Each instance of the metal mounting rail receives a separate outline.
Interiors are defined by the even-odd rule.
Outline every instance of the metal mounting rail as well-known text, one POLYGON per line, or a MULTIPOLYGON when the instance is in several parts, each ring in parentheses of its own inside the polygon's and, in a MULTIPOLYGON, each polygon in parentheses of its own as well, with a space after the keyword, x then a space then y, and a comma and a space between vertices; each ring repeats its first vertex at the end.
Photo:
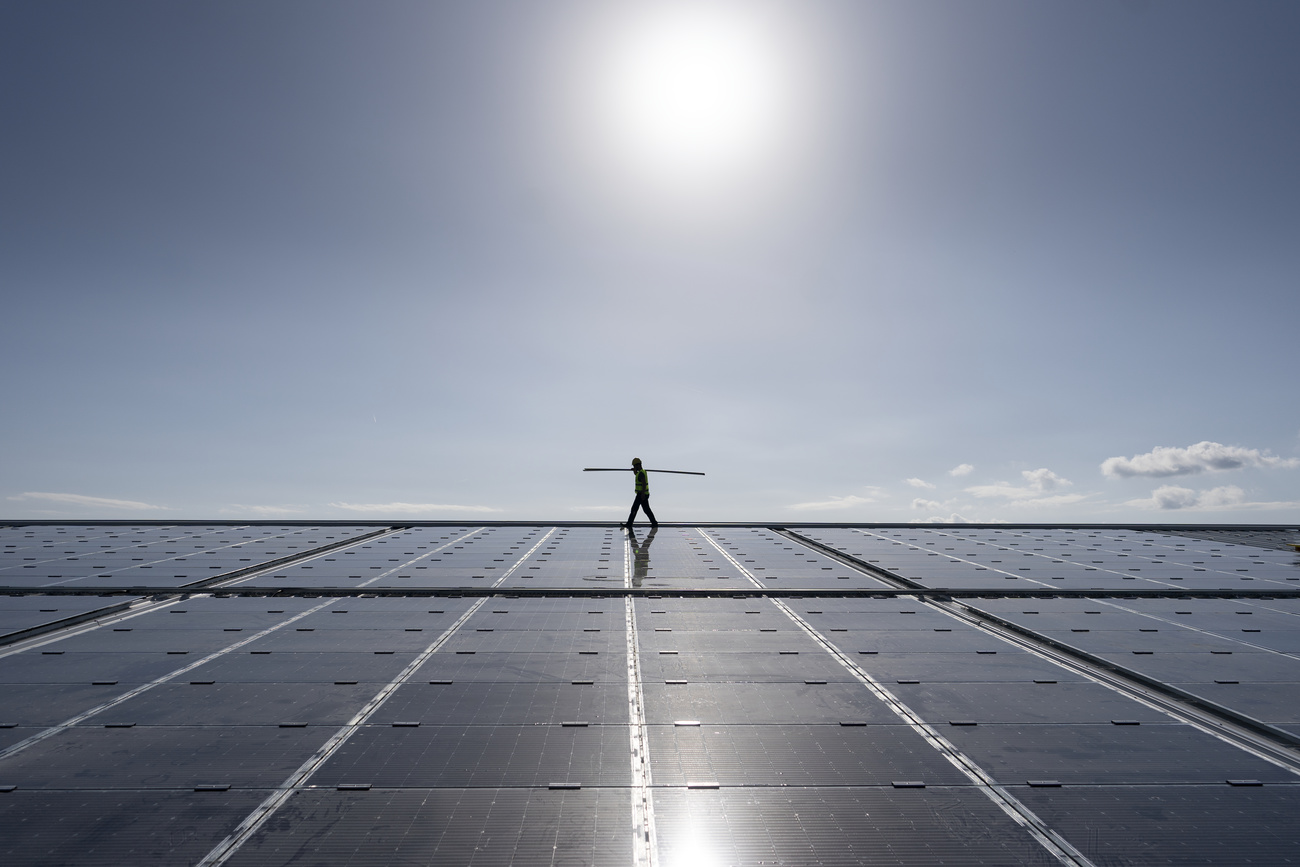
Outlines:
MULTIPOLYGON (((109 605, 84 611, 77 614, 0 635, 0 646, 4 646, 52 632, 68 628, 90 621, 109 616, 129 609, 132 604, 131 599, 109 605)), ((140 594, 130 594, 135 597, 140 594)))
MULTIPOLYGON (((247 596, 380 596, 403 597, 499 595, 504 592, 523 597, 555 598, 564 597, 626 597, 737 598, 760 596, 779 598, 883 598, 905 596, 946 602, 953 599, 1034 598, 1140 599, 1145 598, 1182 599, 1300 599, 1300 590, 1167 590, 1157 589, 1093 590, 976 588, 972 589, 875 587, 869 588, 765 588, 759 589, 620 587, 534 587, 514 586, 505 591, 491 584, 451 587, 416 586, 386 587, 235 586, 178 587, 146 586, 63 588, 0 587, 0 596, 163 596, 207 594, 247 596)), ((279 566, 273 566, 262 571, 271 571, 279 566)))
MULTIPOLYGON (((1038 653, 1065 667, 1113 687, 1132 698, 1158 706, 1163 710, 1196 725, 1214 735, 1300 773, 1300 736, 1258 720, 1250 716, 1145 675, 1140 672, 1074 647, 1000 617, 946 598, 952 595, 909 591, 908 595, 977 627, 1038 653)), ((773 528, 783 536, 833 558, 846 565, 898 586, 914 586, 914 582, 788 530, 773 528)), ((1133 594, 1184 597, 1180 591, 1172 594, 1133 594)), ((987 592, 985 596, 1008 596, 1014 594, 987 592)), ((1093 593, 1083 594, 1092 599, 1104 594, 1093 593)))
POLYGON ((294 554, 224 573, 179 586, 183 589, 198 588, 209 588, 224 582, 272 570, 309 558, 384 536, 399 532, 408 528, 400 526, 390 526, 356 537, 351 537, 294 554))
MULTIPOLYGON (((426 520, 282 519, 259 520, 175 519, 163 522, 128 519, 2 519, 0 525, 8 528, 54 526, 247 526, 356 527, 365 526, 386 527, 400 523, 402 528, 475 526, 500 527, 580 527, 613 528, 619 524, 606 520, 500 520, 496 521, 426 520)), ((1004 530, 1013 529, 1126 530, 1184 535, 1191 531, 1256 530, 1279 531, 1300 534, 1300 526, 1294 523, 1257 524, 1111 523, 1036 523, 1028 522, 994 523, 969 522, 943 525, 950 528, 1004 530)), ((780 526, 807 528, 848 528, 928 530, 937 525, 902 522, 786 522, 780 526)), ((668 521, 659 523, 661 527, 706 527, 744 529, 773 529, 772 522, 732 521, 668 521)))
MULTIPOLYGON (((857 571, 864 572, 883 581, 898 590, 905 591, 909 595, 913 593, 934 593, 935 591, 904 577, 861 560, 803 535, 781 527, 771 527, 772 531, 803 546, 808 547, 857 571)), ((953 591, 943 590, 942 595, 952 595, 953 591)))

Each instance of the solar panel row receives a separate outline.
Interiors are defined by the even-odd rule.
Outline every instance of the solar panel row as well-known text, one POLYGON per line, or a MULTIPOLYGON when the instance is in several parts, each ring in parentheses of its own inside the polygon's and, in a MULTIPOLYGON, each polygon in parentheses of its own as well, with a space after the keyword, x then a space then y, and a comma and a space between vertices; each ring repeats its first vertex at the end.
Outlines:
POLYGON ((1146 531, 873 528, 661 527, 654 535, 595 526, 425 526, 413 527, 141 526, 0 527, 8 558, 0 604, 0 853, 8 864, 228 863, 727 864, 1282 862, 1300 850, 1294 821, 1300 758, 1284 736, 1300 733, 1300 561, 1283 551, 1146 531), (205 588, 160 583, 132 595, 136 572, 99 572, 102 549, 158 558, 184 556, 218 576, 205 588), (1244 576, 1275 598, 1177 598, 1182 584, 1237 591, 1244 576), (909 585, 984 591, 982 596, 896 595, 909 585), (1102 591, 1091 598, 1014 596, 1043 587, 1102 591), (1144 693, 1138 676, 1170 687, 1144 693))

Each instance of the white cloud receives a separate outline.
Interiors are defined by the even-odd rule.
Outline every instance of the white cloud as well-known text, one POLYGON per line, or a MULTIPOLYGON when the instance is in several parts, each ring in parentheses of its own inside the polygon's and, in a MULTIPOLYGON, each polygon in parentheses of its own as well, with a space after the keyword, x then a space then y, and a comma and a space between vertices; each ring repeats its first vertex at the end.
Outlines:
POLYGON ((1200 506, 1204 508, 1230 508, 1246 504, 1246 495, 1244 490, 1237 486, 1219 486, 1204 492, 1200 499, 1200 506))
POLYGON ((1244 491, 1238 486, 1224 486, 1202 491, 1171 485, 1164 485, 1152 491, 1152 497, 1128 501, 1127 505, 1164 510, 1169 510, 1224 507, 1242 503, 1245 499, 1244 491))
POLYGON ((1086 499, 1088 495, 1078 494, 1059 494, 1048 496, 1043 495, 1060 488, 1072 486, 1073 482, 1058 475, 1046 468, 1040 468, 1035 470, 1028 470, 1021 473, 1027 484, 1023 486, 1017 486, 1006 482, 968 487, 964 491, 980 498, 1004 498, 1017 505, 1049 506, 1070 504, 1086 499))
POLYGON ((1200 493, 1192 489, 1175 486, 1167 485, 1153 491, 1150 501, 1153 506, 1160 509, 1171 510, 1195 507, 1200 500, 1200 493))
POLYGON ((922 498, 912 499, 911 506, 913 510, 931 512, 931 517, 919 519, 921 523, 970 523, 978 520, 984 523, 1007 523, 998 519, 977 519, 968 517, 957 510, 966 510, 970 508, 969 504, 963 504, 959 498, 952 498, 945 501, 940 501, 922 498))
MULTIPOLYGON (((919 523, 946 524, 969 523, 976 523, 975 519, 968 518, 958 513, 954 512, 947 517, 939 516, 935 516, 916 522, 919 523)), ((1009 522, 1005 520, 984 518, 977 523, 996 524, 1004 524, 1009 522)))
POLYGON ((1038 497, 1016 503, 1033 506, 1051 506, 1068 505, 1084 501, 1088 499, 1090 495, 1084 494, 1060 494, 1052 496, 1038 497))
POLYGON ((499 512, 503 510, 494 507, 447 504, 421 504, 398 502, 382 504, 357 504, 338 502, 333 502, 329 504, 333 508, 366 513, 409 514, 436 512, 463 512, 486 513, 499 512))
POLYGON ((166 510, 166 507, 134 501, 96 497, 76 494, 40 492, 26 492, 20 495, 8 497, 9 500, 18 501, 32 499, 93 508, 102 508, 133 511, 166 510))
POLYGON ((926 481, 919 478, 909 478, 905 480, 907 484, 915 488, 926 489, 932 490, 936 488, 935 484, 926 481))
POLYGON ((953 477, 963 477, 968 475, 974 471, 975 468, 972 464, 964 463, 955 467, 948 471, 948 474, 953 477))
POLYGON ((1059 476, 1045 467, 1030 471, 1022 471, 1022 477, 1026 479, 1030 488, 1038 492, 1044 492, 1063 487, 1072 486, 1072 482, 1059 476))
POLYGON ((1077 503, 1088 499, 1090 495, 1082 494, 1060 494, 1048 496, 1039 496, 1034 492, 1026 488, 1020 488, 1002 483, 997 485, 975 486, 964 490, 978 498, 1006 498, 1010 505, 1023 506, 1056 506, 1077 503))
POLYGON ((1011 499, 1022 499, 1032 495, 1027 489, 1018 487, 1005 482, 1001 482, 996 484, 972 486, 963 490, 979 498, 994 498, 1001 497, 1011 499))
POLYGON ((1291 511, 1300 510, 1300 501, 1246 501, 1225 508, 1230 508, 1235 511, 1240 510, 1274 511, 1285 510, 1291 511))
POLYGON ((1300 503, 1283 501, 1265 502, 1248 501, 1244 490, 1237 486, 1221 486, 1205 490, 1196 490, 1178 486, 1166 485, 1153 490, 1151 497, 1127 501, 1125 505, 1142 508, 1164 510, 1224 511, 1233 510, 1267 510, 1300 508, 1300 503))
POLYGON ((1127 478, 1137 476, 1154 478, 1233 470, 1246 467, 1285 468, 1300 467, 1300 459, 1286 459, 1255 449, 1224 445, 1216 442, 1202 441, 1186 448, 1158 447, 1147 453, 1129 457, 1111 457, 1101 463, 1101 470, 1104 475, 1114 478, 1127 478))
POLYGON ((230 506, 219 510, 224 514, 236 514, 250 512, 259 515, 272 517, 285 515, 300 514, 304 512, 304 508, 284 506, 257 505, 231 504, 230 506))
POLYGON ((795 504, 788 506, 791 510, 808 511, 821 511, 847 509, 866 504, 875 502, 874 497, 863 497, 855 495, 843 496, 845 497, 832 496, 828 500, 795 504))

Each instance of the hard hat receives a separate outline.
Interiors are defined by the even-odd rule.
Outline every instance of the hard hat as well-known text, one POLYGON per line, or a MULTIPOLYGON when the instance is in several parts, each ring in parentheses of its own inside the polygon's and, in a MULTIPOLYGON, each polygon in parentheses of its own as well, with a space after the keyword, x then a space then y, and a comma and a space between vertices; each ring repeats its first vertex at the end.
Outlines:
POLYGON ((641 459, 634 457, 632 460, 632 465, 638 467, 642 465, 641 459))

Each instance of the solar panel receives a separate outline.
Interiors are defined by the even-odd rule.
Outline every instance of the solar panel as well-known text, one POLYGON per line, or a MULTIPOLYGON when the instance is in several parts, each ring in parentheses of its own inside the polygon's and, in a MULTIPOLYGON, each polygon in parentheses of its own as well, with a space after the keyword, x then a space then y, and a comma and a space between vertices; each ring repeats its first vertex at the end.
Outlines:
POLYGON ((1300 739, 1300 563, 1266 529, 1180 535, 1147 529, 662 526, 653 536, 594 525, 223 525, 65 525, 0 528, 0 823, 8 862, 286 864, 309 848, 322 863, 650 863, 709 857, 716 863, 1060 863, 1060 855, 1105 861, 1270 858, 1289 851, 1300 739))

